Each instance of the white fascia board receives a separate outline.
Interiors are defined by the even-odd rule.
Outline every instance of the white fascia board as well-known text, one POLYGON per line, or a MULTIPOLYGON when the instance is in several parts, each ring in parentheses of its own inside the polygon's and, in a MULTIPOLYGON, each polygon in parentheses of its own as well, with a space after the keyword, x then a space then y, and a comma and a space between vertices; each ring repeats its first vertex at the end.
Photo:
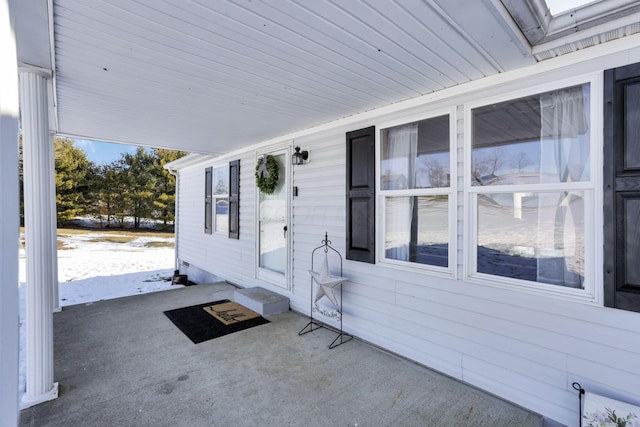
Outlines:
POLYGON ((513 22, 518 28, 520 32, 528 41, 529 45, 534 45, 544 38, 547 33, 551 18, 551 14, 545 0, 527 0, 523 1, 507 0, 493 0, 494 2, 499 1, 502 5, 509 15, 509 20, 513 22))
MULTIPOLYGON (((508 12, 522 33, 534 47, 534 55, 544 51, 599 35, 611 30, 621 28, 634 20, 628 18, 640 12, 640 3, 636 0, 611 0, 595 2, 584 6, 575 8, 552 17, 545 0, 499 0, 502 5, 508 12)), ((498 0, 493 0, 495 5, 498 0)), ((635 22, 639 22, 636 17, 635 22)))
POLYGON ((536 45, 533 49, 533 54, 536 55, 548 51, 556 49, 563 46, 572 44, 592 37, 596 37, 612 31, 619 30, 631 25, 640 23, 640 12, 637 12, 619 19, 610 21, 579 31, 570 34, 553 40, 536 45))
POLYGON ((183 169, 195 166, 204 163, 209 162, 219 157, 214 155, 196 154, 189 154, 174 161, 165 164, 163 167, 168 170, 172 172, 178 172, 183 169))

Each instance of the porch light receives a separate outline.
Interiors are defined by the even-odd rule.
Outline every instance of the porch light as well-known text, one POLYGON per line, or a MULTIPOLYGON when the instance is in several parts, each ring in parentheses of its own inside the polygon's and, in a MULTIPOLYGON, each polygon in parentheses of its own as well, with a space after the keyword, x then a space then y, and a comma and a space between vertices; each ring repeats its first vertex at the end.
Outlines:
POLYGON ((309 154, 308 151, 299 151, 301 150, 299 146, 295 146, 295 153, 293 153, 292 158, 292 165, 300 165, 304 164, 304 161, 308 159, 309 154))

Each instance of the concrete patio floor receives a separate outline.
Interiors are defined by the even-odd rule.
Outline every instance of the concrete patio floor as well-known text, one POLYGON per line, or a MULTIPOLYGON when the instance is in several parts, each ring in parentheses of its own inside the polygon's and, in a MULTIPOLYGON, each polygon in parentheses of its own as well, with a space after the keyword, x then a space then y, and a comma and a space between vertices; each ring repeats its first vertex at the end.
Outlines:
POLYGON ((164 315, 162 311, 233 297, 234 286, 224 283, 215 283, 67 307, 54 315, 55 381, 59 382, 60 395, 58 399, 23 410, 20 417, 21 426, 412 426, 542 426, 542 417, 491 395, 355 339, 331 350, 327 348, 336 334, 324 328, 301 337, 297 334, 309 319, 293 311, 270 317, 270 323, 195 345, 164 315))

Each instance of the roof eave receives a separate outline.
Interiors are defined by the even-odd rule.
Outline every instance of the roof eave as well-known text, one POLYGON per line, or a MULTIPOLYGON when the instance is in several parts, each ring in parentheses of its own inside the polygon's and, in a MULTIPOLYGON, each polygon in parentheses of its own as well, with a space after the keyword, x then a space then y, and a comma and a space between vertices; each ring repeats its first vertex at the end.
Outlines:
POLYGON ((219 156, 211 155, 199 154, 190 154, 183 157, 174 161, 167 163, 163 166, 166 169, 171 172, 178 172, 183 169, 203 163, 205 163, 217 158, 219 156))

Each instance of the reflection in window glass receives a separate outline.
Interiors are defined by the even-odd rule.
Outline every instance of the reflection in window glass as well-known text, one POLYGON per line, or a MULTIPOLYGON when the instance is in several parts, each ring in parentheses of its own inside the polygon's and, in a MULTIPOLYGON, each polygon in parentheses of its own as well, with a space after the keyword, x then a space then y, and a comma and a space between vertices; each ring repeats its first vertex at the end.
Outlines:
POLYGON ((226 233, 228 232, 229 217, 228 219, 228 198, 220 198, 216 200, 215 209, 215 232, 226 233))
POLYGON ((450 144, 449 127, 449 116, 447 115, 382 130, 381 157, 381 190, 390 190, 445 187, 450 186, 449 148, 450 144))
POLYGON ((471 184, 475 186, 536 184, 553 183, 582 182, 590 180, 590 124, 589 120, 590 102, 590 84, 581 85, 476 108, 472 110, 472 145, 471 184))
POLYGON ((229 170, 228 165, 224 167, 216 168, 214 172, 214 195, 225 195, 229 193, 229 170))
POLYGON ((205 168, 205 210, 204 215, 205 229, 205 233, 211 234, 212 230, 212 172, 212 167, 205 168))
POLYGON ((266 194, 259 191, 259 209, 258 213, 259 223, 259 267, 276 272, 281 274, 285 274, 287 263, 287 237, 284 229, 287 224, 287 190, 286 186, 287 160, 289 160, 285 154, 273 155, 279 167, 278 182, 273 194, 266 194))
POLYGON ((444 267, 448 267, 448 242, 449 238, 448 211, 448 196, 444 195, 435 196, 389 197, 385 198, 385 258, 390 259, 444 267))
POLYGON ((399 261, 432 267, 447 268, 452 264, 449 260, 450 235, 451 231, 449 203, 452 194, 451 183, 450 154, 451 140, 449 115, 444 115, 388 128, 381 130, 380 147, 380 186, 383 197, 383 209, 385 229, 380 246, 384 250, 382 257, 387 260, 399 261))
POLYGON ((215 209, 213 217, 214 219, 214 229, 216 233, 228 233, 229 222, 228 213, 229 172, 228 164, 222 167, 215 168, 213 172, 213 202, 215 209))
POLYGON ((566 191, 562 192, 526 192, 478 194, 477 272, 499 276, 555 285, 577 288, 584 288, 584 219, 585 215, 584 196, 582 191, 566 191))

